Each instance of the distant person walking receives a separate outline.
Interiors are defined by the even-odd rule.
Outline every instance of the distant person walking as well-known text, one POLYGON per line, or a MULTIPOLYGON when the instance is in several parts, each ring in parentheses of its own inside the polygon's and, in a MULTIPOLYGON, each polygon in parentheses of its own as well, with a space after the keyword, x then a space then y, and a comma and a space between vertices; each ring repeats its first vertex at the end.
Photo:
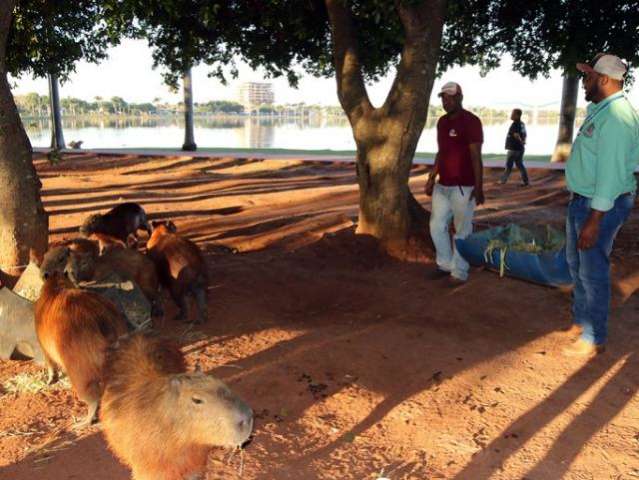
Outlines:
POLYGON ((463 239, 472 233, 472 223, 475 206, 484 203, 483 184, 483 169, 481 155, 481 148, 483 141, 483 131, 480 119, 462 107, 463 96, 461 88, 456 82, 447 82, 442 88, 439 94, 446 114, 439 119, 437 125, 438 152, 432 169, 425 187, 425 193, 432 198, 432 208, 430 220, 430 234, 436 249, 437 268, 431 277, 436 278, 450 275, 449 281, 452 286, 466 282, 468 275, 469 265, 452 244, 449 232, 449 224, 453 219, 455 230, 454 239, 463 239), (438 175, 439 182, 435 183, 438 175))
POLYGON ((529 186, 528 174, 523 162, 526 139, 527 135, 525 125, 521 120, 522 110, 518 109, 514 109, 511 114, 512 123, 508 131, 505 144, 505 148, 507 151, 506 164, 506 168, 499 182, 501 185, 506 183, 512 171, 515 164, 521 173, 522 186, 529 186))
POLYGON ((628 217, 635 201, 637 187, 634 172, 639 162, 639 116, 623 93, 623 82, 627 67, 616 55, 599 54, 588 64, 577 64, 577 69, 584 73, 583 84, 586 100, 590 102, 587 107, 587 115, 575 139, 566 167, 566 184, 571 193, 566 222, 566 254, 571 276, 574 282, 572 312, 573 325, 569 332, 579 338, 563 352, 569 356, 590 356, 602 352, 607 338, 607 327, 611 295, 610 256, 617 233, 628 217))

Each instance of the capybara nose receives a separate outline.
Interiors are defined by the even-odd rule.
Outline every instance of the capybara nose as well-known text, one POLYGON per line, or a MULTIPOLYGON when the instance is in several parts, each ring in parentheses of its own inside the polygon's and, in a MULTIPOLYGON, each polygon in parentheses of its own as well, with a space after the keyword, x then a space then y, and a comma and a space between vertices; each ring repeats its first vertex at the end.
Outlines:
POLYGON ((248 409, 244 414, 242 419, 237 424, 238 428, 241 432, 245 432, 247 436, 252 432, 253 426, 253 413, 251 409, 248 409))

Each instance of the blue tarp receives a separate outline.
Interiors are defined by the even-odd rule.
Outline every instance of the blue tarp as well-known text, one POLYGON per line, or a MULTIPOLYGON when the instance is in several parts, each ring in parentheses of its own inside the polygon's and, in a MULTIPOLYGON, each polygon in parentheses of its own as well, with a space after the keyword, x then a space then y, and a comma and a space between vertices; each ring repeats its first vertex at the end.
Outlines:
POLYGON ((515 224, 509 224, 474 233, 465 239, 456 239, 456 246, 459 252, 472 266, 487 266, 510 276, 546 285, 555 286, 568 285, 572 283, 566 259, 564 234, 548 226, 542 227, 521 227, 515 224))

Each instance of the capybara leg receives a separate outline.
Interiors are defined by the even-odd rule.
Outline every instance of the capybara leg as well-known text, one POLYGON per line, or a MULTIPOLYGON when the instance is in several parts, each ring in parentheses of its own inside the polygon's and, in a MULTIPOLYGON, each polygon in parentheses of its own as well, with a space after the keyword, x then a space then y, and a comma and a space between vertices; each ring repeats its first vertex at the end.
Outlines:
POLYGON ((162 317, 164 314, 164 312, 160 296, 158 293, 151 301, 151 316, 154 317, 162 317))
POLYGON ((101 395, 101 389, 98 381, 91 381, 83 388, 77 388, 78 397, 88 405, 88 412, 86 418, 78 423, 75 428, 82 428, 90 426, 97 418, 97 412, 101 395))
POLYGON ((57 382, 59 378, 58 369, 56 365, 46 353, 44 353, 44 358, 47 369, 47 385, 51 385, 57 382))
POLYGON ((176 300, 176 302, 179 308, 179 312, 176 319, 181 321, 188 322, 189 320, 189 310, 188 299, 186 293, 181 294, 176 300))
POLYGON ((203 323, 207 321, 208 317, 208 307, 206 295, 206 291, 204 287, 197 287, 194 291, 194 295, 198 310, 197 323, 203 323))
POLYGON ((99 405, 99 401, 97 400, 87 401, 88 407, 88 411, 87 416, 83 419, 78 421, 74 424, 73 429, 77 430, 81 430, 88 427, 97 422, 97 413, 99 405))
POLYGON ((126 242, 127 247, 134 249, 136 249, 138 245, 138 239, 137 234, 133 233, 128 235, 125 244, 126 242))

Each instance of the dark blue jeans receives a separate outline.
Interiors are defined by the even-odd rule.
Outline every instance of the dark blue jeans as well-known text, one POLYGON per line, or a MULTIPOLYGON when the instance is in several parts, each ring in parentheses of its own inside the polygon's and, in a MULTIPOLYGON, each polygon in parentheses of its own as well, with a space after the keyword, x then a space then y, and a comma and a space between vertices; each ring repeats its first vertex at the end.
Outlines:
POLYGON ((523 160, 524 151, 512 150, 507 150, 506 164, 506 168, 500 180, 501 183, 506 183, 512 171, 514 165, 516 165, 519 170, 521 175, 521 179, 524 184, 528 184, 529 183, 527 171, 524 165, 523 160))
POLYGON ((610 305, 611 292, 610 269, 610 255, 615 237, 623 224, 627 219, 634 204, 635 193, 628 193, 618 197, 612 209, 606 212, 600 222, 599 235, 595 246, 586 250, 578 250, 577 245, 580 232, 591 212, 590 205, 591 199, 574 194, 568 206, 568 212, 566 224, 566 254, 571 276, 574 283, 572 313, 574 323, 583 327, 582 339, 595 344, 603 344, 607 337, 607 323, 610 305))

